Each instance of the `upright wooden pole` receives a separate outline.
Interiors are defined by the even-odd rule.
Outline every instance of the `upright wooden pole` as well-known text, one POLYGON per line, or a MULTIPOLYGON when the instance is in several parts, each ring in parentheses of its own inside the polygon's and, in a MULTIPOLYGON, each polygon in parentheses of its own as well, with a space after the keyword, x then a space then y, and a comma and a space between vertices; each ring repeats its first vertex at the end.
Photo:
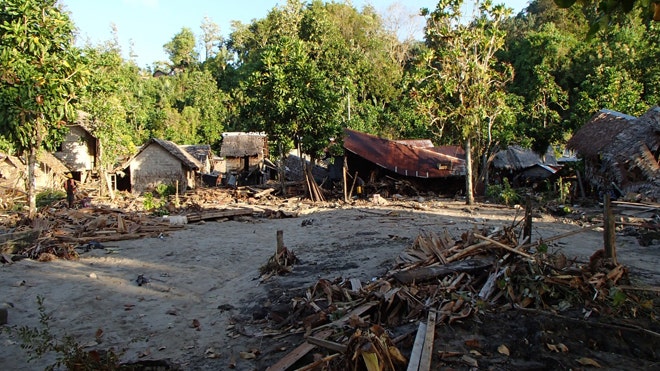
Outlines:
POLYGON ((283 230, 277 230, 276 234, 277 242, 277 248, 276 250, 277 256, 284 250, 283 235, 283 230))
POLYGON ((525 216, 523 234, 523 241, 529 238, 528 242, 531 242, 532 230, 532 205, 531 196, 527 195, 526 199, 525 212, 525 216))
POLYGON ((615 241, 615 221, 612 210, 611 205, 610 195, 606 193, 604 197, 604 246, 605 258, 611 259, 614 264, 617 264, 615 241))
POLYGON ((348 172, 347 165, 347 158, 348 157, 344 156, 342 176, 343 178, 343 185, 344 201, 348 203, 348 199, 347 180, 347 170, 348 172))

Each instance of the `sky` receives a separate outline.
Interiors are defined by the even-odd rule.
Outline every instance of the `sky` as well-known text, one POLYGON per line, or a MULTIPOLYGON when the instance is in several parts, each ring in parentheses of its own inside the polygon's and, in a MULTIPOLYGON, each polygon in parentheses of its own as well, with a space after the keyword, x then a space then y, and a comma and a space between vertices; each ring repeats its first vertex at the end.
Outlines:
MULTIPOLYGON (((119 42, 125 59, 127 58, 132 45, 133 53, 137 55, 136 62, 139 67, 150 67, 155 62, 169 60, 163 46, 185 27, 190 28, 198 38, 201 33, 200 25, 206 16, 220 27, 220 32, 225 39, 232 32, 231 21, 240 21, 248 24, 254 19, 264 18, 273 7, 287 4, 285 0, 58 0, 69 13, 78 30, 77 43, 80 47, 88 43, 97 45, 113 39, 112 32, 112 24, 116 26, 119 42)), ((422 8, 434 9, 438 0, 351 0, 352 5, 360 10, 367 4, 371 5, 384 17, 400 14, 415 15, 422 8), (398 8, 399 12, 386 12, 394 3, 398 8)), ((418 16, 409 22, 405 32, 421 40, 424 23, 422 17, 418 16)), ((506 1, 507 6, 513 8, 515 14, 527 6, 527 0, 506 1)))

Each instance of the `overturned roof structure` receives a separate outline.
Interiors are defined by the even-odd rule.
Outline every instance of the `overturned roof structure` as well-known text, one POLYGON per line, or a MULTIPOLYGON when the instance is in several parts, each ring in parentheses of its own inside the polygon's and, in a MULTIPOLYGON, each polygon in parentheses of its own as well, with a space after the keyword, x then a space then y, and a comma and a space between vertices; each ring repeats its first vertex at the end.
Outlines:
POLYGON ((441 153, 442 149, 436 151, 430 147, 419 147, 409 144, 418 142, 388 140, 383 138, 349 129, 344 129, 344 148, 350 152, 385 169, 404 176, 422 178, 441 178, 466 175, 465 159, 441 153))
POLYGON ((660 199, 660 167, 658 163, 660 156, 660 107, 655 107, 650 109, 643 115, 638 118, 610 111, 602 110, 592 117, 568 142, 568 147, 576 150, 585 161, 587 176, 594 184, 608 189, 611 181, 625 192, 641 193, 655 199, 660 199))
POLYGON ((548 147, 546 154, 542 157, 530 149, 525 149, 517 145, 513 145, 504 150, 498 152, 493 159, 493 166, 496 168, 511 171, 518 171, 538 165, 543 166, 558 166, 552 147, 548 147))
POLYGON ((611 110, 601 109, 588 120, 571 138, 567 143, 567 148, 577 151, 583 157, 588 157, 597 156, 606 150, 609 145, 614 141, 616 136, 622 131, 630 126, 631 122, 638 118, 611 110))

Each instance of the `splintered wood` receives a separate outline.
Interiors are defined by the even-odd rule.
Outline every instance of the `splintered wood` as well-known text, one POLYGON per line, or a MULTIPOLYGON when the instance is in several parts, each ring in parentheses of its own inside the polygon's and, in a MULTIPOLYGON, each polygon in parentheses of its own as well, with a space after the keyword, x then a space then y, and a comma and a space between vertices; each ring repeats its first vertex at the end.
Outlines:
POLYGON ((25 233, 35 236, 29 244, 24 244, 21 249, 13 249, 11 253, 37 259, 40 254, 49 253, 62 258, 71 258, 76 256, 75 248, 93 243, 99 248, 103 242, 152 237, 156 237, 174 230, 182 228, 182 226, 169 224, 170 222, 159 217, 145 215, 141 213, 129 213, 115 209, 100 207, 95 208, 75 209, 55 209, 42 211, 30 225, 17 227, 25 233))
POLYGON ((295 297, 289 314, 277 313, 271 334, 305 333, 309 340, 284 357, 274 369, 285 370, 294 359, 300 364, 303 357, 301 350, 307 352, 316 346, 324 349, 328 356, 309 364, 304 369, 317 368, 331 370, 356 369, 398 370, 403 363, 408 365, 408 370, 435 370, 432 357, 435 332, 438 326, 468 319, 478 313, 483 307, 509 309, 512 305, 522 308, 553 310, 571 300, 573 304, 596 308, 607 305, 605 301, 608 294, 619 281, 626 277, 626 268, 606 260, 599 260, 598 264, 579 266, 559 254, 549 254, 531 249, 534 245, 523 246, 510 226, 493 231, 472 230, 465 232, 459 240, 452 239, 446 231, 440 235, 429 232, 422 233, 397 257, 397 265, 382 278, 364 284, 354 278, 329 280, 321 279, 309 289, 304 297, 295 297), (384 328, 396 328, 412 321, 420 322, 412 349, 400 349, 398 342, 404 338, 391 339, 382 336, 384 328), (334 321, 341 313, 349 313, 334 321))

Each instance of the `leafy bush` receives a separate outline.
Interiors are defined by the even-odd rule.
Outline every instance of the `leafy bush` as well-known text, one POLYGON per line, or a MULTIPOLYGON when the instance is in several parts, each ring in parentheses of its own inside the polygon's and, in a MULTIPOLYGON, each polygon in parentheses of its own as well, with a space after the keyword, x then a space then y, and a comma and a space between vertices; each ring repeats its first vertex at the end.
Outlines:
POLYGON ((509 206, 519 201, 521 198, 517 193, 515 189, 512 188, 507 178, 503 178, 503 184, 497 184, 489 186, 487 192, 487 197, 495 202, 504 204, 509 206))
POLYGON ((150 191, 145 193, 143 197, 143 206, 144 210, 148 211, 154 214, 159 216, 168 214, 169 212, 166 207, 167 203, 167 197, 170 195, 175 194, 176 191, 174 186, 170 185, 162 184, 158 184, 155 188, 153 192, 150 191))
POLYGON ((36 196, 36 204, 38 208, 46 206, 63 199, 66 198, 66 194, 64 191, 52 189, 50 189, 38 193, 36 196))

